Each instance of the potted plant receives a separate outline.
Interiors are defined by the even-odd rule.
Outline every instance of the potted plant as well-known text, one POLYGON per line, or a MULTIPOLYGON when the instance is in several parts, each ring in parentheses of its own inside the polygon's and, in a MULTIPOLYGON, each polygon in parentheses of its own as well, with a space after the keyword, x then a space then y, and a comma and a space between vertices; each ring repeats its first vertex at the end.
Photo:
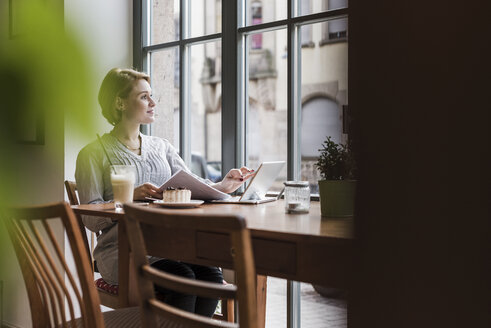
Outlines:
POLYGON ((353 215, 355 190, 356 186, 355 173, 355 165, 353 156, 350 147, 342 144, 338 144, 331 140, 330 135, 323 143, 323 148, 319 149, 320 155, 315 165, 319 170, 323 179, 319 181, 319 191, 321 206, 321 215, 331 217, 348 217, 353 215))

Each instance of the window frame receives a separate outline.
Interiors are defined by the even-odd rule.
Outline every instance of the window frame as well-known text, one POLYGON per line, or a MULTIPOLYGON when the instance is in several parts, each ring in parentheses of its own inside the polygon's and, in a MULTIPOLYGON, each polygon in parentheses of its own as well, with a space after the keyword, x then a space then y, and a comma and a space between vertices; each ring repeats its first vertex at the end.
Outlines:
MULTIPOLYGON (((300 0, 288 0, 288 11, 287 18, 276 21, 246 26, 246 0, 222 1, 222 32, 196 37, 187 37, 189 30, 189 0, 180 0, 179 40, 152 45, 148 45, 150 25, 150 0, 133 0, 133 16, 134 26, 133 49, 134 67, 139 70, 149 72, 149 63, 148 56, 151 52, 179 46, 180 72, 180 95, 179 99, 180 117, 179 143, 181 156, 187 164, 191 163, 189 88, 189 47, 196 44, 222 40, 222 67, 235 67, 235 70, 222 70, 222 173, 246 163, 245 144, 247 93, 247 52, 246 35, 286 28, 288 36, 287 49, 288 56, 287 105, 288 125, 287 179, 292 180, 299 179, 301 158, 300 145, 300 111, 301 107, 300 84, 300 68, 301 44, 299 44, 300 34, 300 26, 348 17, 348 8, 335 9, 307 15, 298 16, 300 0), (233 12, 237 14, 226 15, 233 12)), ((145 126, 142 132, 152 134, 151 127, 145 126)))

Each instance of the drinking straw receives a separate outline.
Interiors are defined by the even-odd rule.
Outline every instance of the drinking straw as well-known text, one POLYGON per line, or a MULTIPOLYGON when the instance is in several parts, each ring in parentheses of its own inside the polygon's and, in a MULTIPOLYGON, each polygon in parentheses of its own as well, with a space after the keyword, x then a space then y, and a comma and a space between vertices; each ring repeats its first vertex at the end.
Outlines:
POLYGON ((100 143, 107 158, 109 162, 114 174, 116 174, 116 172, 115 168, 114 168, 109 156, 106 150, 106 149, 103 144, 102 141, 101 136, 100 138, 99 134, 96 134, 99 142, 100 143))

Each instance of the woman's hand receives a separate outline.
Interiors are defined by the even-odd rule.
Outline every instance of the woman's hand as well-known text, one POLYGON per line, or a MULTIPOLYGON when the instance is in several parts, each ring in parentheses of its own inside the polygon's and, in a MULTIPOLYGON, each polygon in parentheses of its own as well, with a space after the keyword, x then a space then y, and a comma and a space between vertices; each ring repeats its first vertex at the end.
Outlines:
POLYGON ((230 193, 234 191, 240 187, 244 182, 254 176, 254 170, 249 169, 246 167, 242 167, 239 169, 233 169, 229 171, 222 181, 212 186, 221 191, 226 193, 230 193))
POLYGON ((159 190, 160 189, 151 183, 148 182, 141 185, 134 189, 134 195, 133 199, 136 200, 145 200, 145 197, 150 197, 160 199, 164 198, 163 197, 163 192, 159 190))

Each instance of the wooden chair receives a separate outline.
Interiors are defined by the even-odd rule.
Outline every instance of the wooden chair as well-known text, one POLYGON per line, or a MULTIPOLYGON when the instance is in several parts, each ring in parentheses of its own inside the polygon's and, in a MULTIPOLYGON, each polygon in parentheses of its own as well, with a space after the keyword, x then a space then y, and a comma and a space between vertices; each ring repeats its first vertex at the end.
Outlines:
POLYGON ((101 313, 99 296, 93 282, 93 273, 90 265, 89 254, 74 213, 65 202, 49 205, 12 209, 2 212, 21 268, 27 290, 31 312, 33 328, 60 327, 81 327, 92 328, 115 327, 140 327, 140 319, 138 307, 128 308, 101 313), (76 267, 71 269, 65 259, 63 241, 53 232, 65 229, 68 239, 68 245, 71 249, 76 267))
MULTIPOLYGON (((111 288, 106 290, 102 288, 97 288, 101 302, 101 304, 107 307, 115 309, 120 308, 118 295, 117 290, 113 285, 111 288)), ((92 256, 94 248, 94 240, 97 234, 91 231, 91 238, 90 245, 87 238, 85 226, 83 224, 81 216, 76 214, 77 222, 88 251, 90 255, 93 270, 97 273, 97 265, 92 256)), ((68 197, 71 205, 80 205, 79 199, 77 193, 77 186, 75 181, 66 180, 64 182, 68 197)), ((99 279, 95 281, 95 285, 105 286, 109 286, 105 282, 101 281, 103 279, 99 279)))
MULTIPOLYGON (((70 205, 80 205, 77 193, 76 182, 67 180, 65 180, 65 186, 67 194, 69 199, 70 205)), ((77 223, 79 227, 82 234, 83 239, 87 247, 87 249, 92 259, 93 246, 94 242, 94 237, 95 233, 91 232, 91 242, 89 246, 89 244, 86 233, 84 232, 86 231, 81 218, 77 214, 77 223)))
MULTIPOLYGON (((76 182, 68 180, 64 182, 70 205, 78 205, 80 204, 77 192, 77 187, 76 182)), ((96 234, 93 232, 91 232, 91 239, 89 244, 86 233, 85 232, 86 230, 81 218, 79 215, 76 215, 78 224, 82 233, 83 238, 86 243, 92 261, 93 263, 93 259, 92 255, 94 248, 96 234)))
POLYGON ((124 206, 128 237, 133 256, 134 269, 137 282, 142 320, 142 326, 153 327, 157 324, 158 320, 162 318, 187 327, 238 327, 235 323, 219 321, 178 309, 162 302, 155 297, 153 283, 175 291, 203 297, 233 299, 238 300, 239 320, 240 327, 257 328, 256 287, 256 279, 250 235, 243 218, 236 215, 219 215, 187 214, 159 209, 147 208, 126 203, 124 206), (230 248, 230 258, 233 262, 237 280, 237 285, 226 285, 188 279, 163 272, 150 266, 147 259, 147 254, 159 256, 162 247, 159 241, 164 238, 171 238, 170 242, 178 248, 184 244, 191 245, 185 251, 197 251, 197 241, 199 234, 216 233, 229 236, 230 245, 223 245, 230 248))
MULTIPOLYGON (((234 322, 234 301, 229 299, 225 300, 222 300, 221 313, 214 315, 214 318, 230 322, 234 322)), ((119 304, 118 293, 114 294, 101 288, 98 288, 101 304, 107 307, 115 309, 120 308, 119 304)), ((77 186, 75 181, 65 180, 64 184, 67 192, 70 203, 70 205, 78 205, 80 204, 77 192, 77 186)), ((91 231, 91 237, 90 248, 87 240, 86 231, 80 216, 76 214, 79 226, 87 246, 89 253, 91 256, 93 267, 97 273, 97 266, 92 256, 94 248, 94 243, 95 233, 91 231)), ((97 285, 101 284, 101 279, 97 279, 96 284, 97 285)), ((113 292, 116 289, 112 288, 113 292)))

